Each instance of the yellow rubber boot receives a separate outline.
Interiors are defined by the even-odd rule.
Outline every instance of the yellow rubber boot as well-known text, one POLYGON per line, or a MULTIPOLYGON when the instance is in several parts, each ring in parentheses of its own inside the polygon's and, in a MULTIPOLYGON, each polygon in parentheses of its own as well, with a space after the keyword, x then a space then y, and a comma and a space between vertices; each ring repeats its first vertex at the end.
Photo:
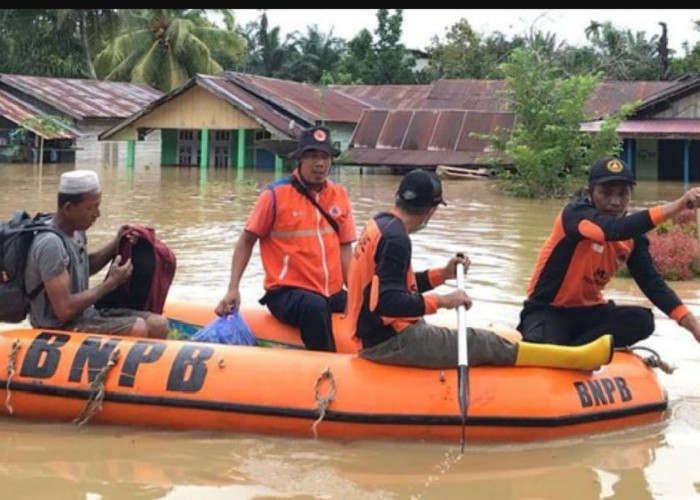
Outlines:
POLYGON ((589 343, 579 346, 566 346, 551 344, 541 344, 521 341, 517 342, 518 348, 515 366, 532 366, 589 370, 594 370, 611 361, 613 353, 613 343, 611 335, 604 335, 589 343))

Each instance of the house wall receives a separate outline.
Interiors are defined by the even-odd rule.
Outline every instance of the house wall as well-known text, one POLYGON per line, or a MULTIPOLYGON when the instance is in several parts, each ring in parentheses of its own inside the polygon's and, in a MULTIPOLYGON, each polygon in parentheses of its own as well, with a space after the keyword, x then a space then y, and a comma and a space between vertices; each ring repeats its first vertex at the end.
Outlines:
MULTIPOLYGON (((122 141, 97 141, 97 135, 116 123, 120 120, 99 120, 91 121, 87 120, 80 123, 80 129, 84 134, 76 140, 75 164, 79 166, 109 165, 111 166, 122 165, 126 164, 126 143, 122 141)), ((145 136, 144 140, 135 142, 135 158, 138 165, 160 165, 160 152, 161 134, 159 130, 155 130, 145 136)))
MULTIPOLYGON (((700 142, 695 140, 689 141, 689 164, 687 173, 684 164, 686 140, 681 138, 667 139, 637 139, 637 151, 636 158, 637 170, 636 174, 638 180, 656 180, 683 181, 687 175, 689 181, 694 182, 700 180, 700 142)), ((661 120, 666 119, 700 119, 700 94, 693 94, 670 102, 670 108, 655 114, 650 118, 661 120)))
POLYGON ((653 116, 654 119, 700 119, 700 94, 694 94, 672 102, 668 109, 653 116))
POLYGON ((162 105, 132 123, 130 128, 147 128, 198 129, 206 128, 212 130, 262 129, 261 125, 234 108, 228 103, 218 98, 210 92, 198 86, 194 86, 187 91, 162 105))

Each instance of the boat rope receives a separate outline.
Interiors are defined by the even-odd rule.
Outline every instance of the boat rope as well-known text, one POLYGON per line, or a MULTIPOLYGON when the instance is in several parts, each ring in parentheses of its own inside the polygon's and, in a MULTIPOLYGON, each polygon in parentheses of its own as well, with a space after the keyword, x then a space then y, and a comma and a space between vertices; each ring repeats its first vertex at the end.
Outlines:
POLYGON ((102 409, 102 403, 105 395, 104 382, 111 367, 115 365, 119 357, 119 349, 115 349, 111 354, 106 364, 101 369, 90 384, 91 394, 86 403, 80 415, 79 415, 72 421, 80 426, 88 422, 96 413, 102 409))
POLYGON ((11 393, 10 386, 11 380, 16 373, 16 369, 15 369, 17 353, 20 347, 20 340, 17 338, 15 338, 12 344, 12 348, 10 353, 8 356, 7 377, 6 386, 6 399, 5 404, 8 411, 11 416, 13 413, 13 408, 10 402, 11 397, 11 393))
POLYGON ((629 346, 621 349, 635 354, 642 358, 648 367, 660 369, 667 374, 671 374, 675 371, 675 367, 664 361, 663 361, 658 353, 652 349, 644 346, 629 346), (652 356, 648 357, 641 356, 633 351, 637 350, 649 352, 652 356))
POLYGON ((318 436, 317 429, 318 424, 324 419, 326 410, 333 400, 336 392, 336 384, 332 373, 329 367, 326 367, 322 373, 317 379, 314 386, 314 396, 319 413, 319 416, 312 426, 312 431, 315 440, 318 436), (324 396, 320 396, 320 384, 327 379, 329 381, 328 393, 324 396))

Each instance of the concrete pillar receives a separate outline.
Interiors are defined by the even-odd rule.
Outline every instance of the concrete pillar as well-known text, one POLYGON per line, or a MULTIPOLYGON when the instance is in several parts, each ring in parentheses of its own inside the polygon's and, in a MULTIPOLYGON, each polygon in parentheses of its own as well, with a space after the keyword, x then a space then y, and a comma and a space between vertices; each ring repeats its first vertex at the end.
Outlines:
POLYGON ((207 168, 209 164, 209 131, 206 127, 201 130, 200 155, 200 168, 207 168))
POLYGON ((281 156, 277 155, 275 155, 275 176, 278 177, 282 174, 283 170, 283 160, 281 156))
POLYGON ((135 140, 127 140, 127 149, 126 166, 129 168, 133 168, 135 165, 135 140))
POLYGON ((238 129, 237 160, 236 165, 238 169, 243 169, 245 166, 245 156, 246 146, 245 142, 246 134, 246 129, 238 129))

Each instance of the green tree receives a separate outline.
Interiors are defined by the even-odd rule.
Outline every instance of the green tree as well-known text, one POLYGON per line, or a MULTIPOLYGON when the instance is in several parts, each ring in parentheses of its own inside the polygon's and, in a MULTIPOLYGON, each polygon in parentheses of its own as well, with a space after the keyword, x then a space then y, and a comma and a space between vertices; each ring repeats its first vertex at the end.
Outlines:
POLYGON ((373 76, 371 84, 403 84, 415 82, 415 76, 412 69, 415 63, 415 59, 406 56, 407 51, 404 45, 400 43, 403 18, 401 9, 396 9, 393 15, 386 9, 379 9, 377 13, 378 26, 375 32, 377 39, 374 46, 376 64, 373 65, 373 76))
POLYGON ((324 72, 331 72, 339 62, 345 49, 345 41, 332 35, 332 31, 326 34, 320 32, 317 25, 307 27, 307 32, 305 36, 297 32, 290 34, 289 59, 285 66, 285 77, 295 81, 314 83, 320 83, 324 72))
POLYGON ((270 28, 266 13, 263 11, 259 21, 251 23, 246 27, 245 36, 248 43, 248 51, 246 61, 246 72, 259 75, 277 78, 282 78, 286 58, 289 53, 289 49, 286 40, 284 44, 280 41, 280 26, 270 28))
POLYGON ((204 15, 204 11, 196 9, 179 10, 157 9, 145 10, 144 9, 124 11, 123 32, 108 44, 95 58, 95 69, 99 78, 110 80, 128 81, 147 84, 164 92, 168 92, 179 86, 196 73, 217 74, 222 71, 222 67, 212 56, 211 47, 221 48, 223 46, 232 53, 242 53, 245 46, 242 36, 236 32, 215 27, 204 15))
POLYGON ((431 58, 431 65, 437 69, 440 77, 448 79, 457 79, 468 78, 485 79, 502 78, 503 76, 497 67, 500 63, 504 62, 515 44, 522 45, 522 40, 508 41, 502 33, 497 31, 487 37, 483 37, 473 29, 467 20, 463 18, 448 28, 444 42, 439 37, 433 36, 429 50, 431 58))
MULTIPOLYGON (((671 70, 671 74, 678 76, 690 73, 700 74, 700 43, 695 43, 692 47, 688 41, 684 41, 682 45, 684 56, 677 58, 672 58, 670 62, 671 70)), ((693 21, 693 30, 700 32, 700 21, 693 21)))
POLYGON ((376 60, 374 56, 373 38, 371 33, 366 29, 362 29, 355 37, 348 42, 346 52, 336 67, 333 78, 334 83, 347 84, 357 84, 355 85, 367 84, 372 81, 375 70, 376 60))
POLYGON ((505 75, 505 88, 503 95, 510 111, 518 117, 513 130, 505 136, 499 133, 489 136, 495 149, 503 152, 515 163, 516 171, 503 171, 501 175, 504 181, 502 185, 505 191, 516 196, 534 197, 560 197, 568 195, 575 183, 581 183, 586 176, 586 167, 603 154, 618 153, 621 148, 621 141, 615 130, 619 123, 633 111, 634 104, 625 105, 614 115, 605 119, 600 132, 591 136, 580 133, 580 124, 587 120, 582 108, 599 79, 599 75, 580 75, 568 78, 561 77, 559 69, 552 65, 549 59, 531 49, 519 48, 513 51, 510 58, 501 68, 505 75))
POLYGON ((114 9, 5 9, 0 12, 0 49, 4 55, 0 62, 0 72, 32 75, 62 77, 95 77, 92 61, 93 55, 114 32, 118 24, 118 17, 114 9))
POLYGON ((638 32, 634 33, 630 30, 618 30, 609 22, 600 23, 596 21, 592 21, 585 31, 587 39, 591 42, 593 50, 599 61, 598 71, 602 72, 603 78, 611 80, 656 80, 662 77, 659 64, 659 39, 656 34, 647 39, 646 32, 638 32))

